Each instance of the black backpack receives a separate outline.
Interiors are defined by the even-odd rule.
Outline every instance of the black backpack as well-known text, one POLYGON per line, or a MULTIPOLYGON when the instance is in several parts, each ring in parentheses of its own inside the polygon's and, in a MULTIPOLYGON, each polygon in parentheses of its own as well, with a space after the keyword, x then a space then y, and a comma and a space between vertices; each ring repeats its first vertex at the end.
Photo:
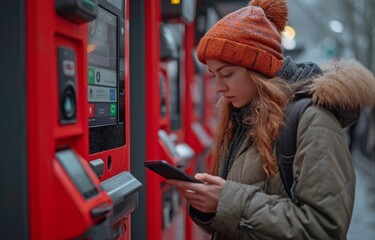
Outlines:
POLYGON ((297 131, 299 120, 306 108, 312 104, 311 98, 303 98, 295 100, 289 103, 285 110, 285 121, 281 128, 280 132, 280 136, 276 142, 276 152, 278 163, 280 175, 285 189, 287 193, 294 203, 298 204, 299 203, 298 199, 294 195, 294 191, 291 191, 293 186, 294 179, 293 172, 293 163, 295 155, 296 149, 296 143, 297 131))

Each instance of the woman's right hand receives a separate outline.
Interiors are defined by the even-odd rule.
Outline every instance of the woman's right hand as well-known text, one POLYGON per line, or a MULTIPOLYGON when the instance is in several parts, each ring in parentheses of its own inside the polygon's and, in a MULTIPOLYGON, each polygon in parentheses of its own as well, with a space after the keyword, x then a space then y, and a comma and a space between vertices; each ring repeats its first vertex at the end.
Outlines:
POLYGON ((216 212, 216 211, 221 193, 226 181, 220 177, 215 176, 205 173, 199 173, 195 175, 196 180, 197 179, 204 183, 194 183, 172 179, 168 179, 166 183, 176 186, 179 190, 181 194, 187 201, 191 206, 202 212, 209 213, 216 212))

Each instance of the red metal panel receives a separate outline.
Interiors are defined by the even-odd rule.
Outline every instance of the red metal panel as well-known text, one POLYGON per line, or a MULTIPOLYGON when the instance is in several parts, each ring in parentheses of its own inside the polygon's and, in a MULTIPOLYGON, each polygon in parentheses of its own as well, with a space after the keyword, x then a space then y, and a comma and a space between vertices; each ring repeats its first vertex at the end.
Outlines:
MULTIPOLYGON (((88 200, 84 199, 74 186, 55 156, 56 151, 61 148, 69 148, 73 150, 97 188, 100 182, 89 166, 87 160, 99 158, 106 160, 110 155, 113 163, 111 170, 107 170, 100 180, 104 180, 126 170, 130 170, 129 161, 130 126, 129 121, 129 71, 128 36, 129 28, 128 17, 126 17, 126 43, 125 77, 126 115, 126 145, 122 147, 100 153, 89 155, 88 127, 87 78, 87 24, 75 24, 57 16, 55 9, 55 1, 38 1, 26 0, 26 15, 27 31, 26 35, 27 71, 27 115, 28 165, 30 233, 31 239, 43 240, 72 238, 80 236, 86 232, 100 220, 91 217, 91 210, 100 204, 105 203, 112 204, 107 193, 100 190, 98 196, 88 200), (57 46, 63 46, 74 50, 76 57, 77 83, 77 122, 63 126, 59 122, 59 110, 57 46)), ((123 235, 122 239, 130 238, 129 231, 123 235)))
MULTIPOLYGON (((158 136, 160 113, 159 115, 160 103, 159 68, 160 43, 159 40, 159 29, 161 20, 160 9, 160 0, 145 0, 145 9, 146 15, 145 24, 146 27, 145 34, 146 71, 146 134, 147 149, 146 158, 149 159, 153 159, 159 157, 161 151, 157 142, 158 136)), ((147 238, 150 239, 158 240, 162 239, 162 202, 161 179, 154 175, 147 173, 147 238)))

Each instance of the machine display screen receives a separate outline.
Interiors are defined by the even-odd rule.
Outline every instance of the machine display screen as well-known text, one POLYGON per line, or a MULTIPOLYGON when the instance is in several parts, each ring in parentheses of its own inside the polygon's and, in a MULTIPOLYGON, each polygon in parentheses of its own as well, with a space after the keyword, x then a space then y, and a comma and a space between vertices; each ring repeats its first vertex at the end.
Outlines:
POLYGON ((91 127, 117 124, 118 114, 118 83, 117 68, 118 64, 117 51, 117 17, 111 13, 99 7, 98 17, 89 23, 88 28, 88 97, 88 102, 89 126, 91 127))
POLYGON ((56 153, 56 156, 60 163, 63 167, 71 179, 82 195, 86 200, 96 195, 99 193, 97 189, 94 185, 92 181, 85 170, 74 152, 70 150, 63 150, 56 153))

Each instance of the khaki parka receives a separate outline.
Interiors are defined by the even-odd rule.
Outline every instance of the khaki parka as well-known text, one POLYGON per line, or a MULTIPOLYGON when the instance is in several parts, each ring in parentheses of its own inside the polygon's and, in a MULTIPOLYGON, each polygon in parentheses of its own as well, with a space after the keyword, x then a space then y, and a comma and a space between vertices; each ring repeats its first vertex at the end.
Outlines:
POLYGON ((314 104, 306 109, 299 122, 297 136, 297 149, 293 166, 294 178, 295 178, 293 190, 300 204, 293 203, 286 193, 279 174, 269 179, 262 168, 262 160, 258 152, 253 146, 247 147, 249 139, 245 140, 237 154, 234 163, 229 171, 218 205, 216 213, 213 218, 202 220, 197 213, 190 212, 192 219, 199 225, 213 233, 213 239, 252 239, 256 240, 279 239, 294 239, 298 240, 307 239, 331 240, 345 239, 349 226, 353 209, 355 190, 355 175, 345 133, 343 128, 355 120, 354 116, 358 117, 358 107, 373 106, 375 102, 375 82, 373 74, 356 61, 352 60, 343 60, 325 67, 323 76, 312 79, 304 91, 311 92, 314 104), (328 108, 341 108, 339 114, 334 115, 328 108))

